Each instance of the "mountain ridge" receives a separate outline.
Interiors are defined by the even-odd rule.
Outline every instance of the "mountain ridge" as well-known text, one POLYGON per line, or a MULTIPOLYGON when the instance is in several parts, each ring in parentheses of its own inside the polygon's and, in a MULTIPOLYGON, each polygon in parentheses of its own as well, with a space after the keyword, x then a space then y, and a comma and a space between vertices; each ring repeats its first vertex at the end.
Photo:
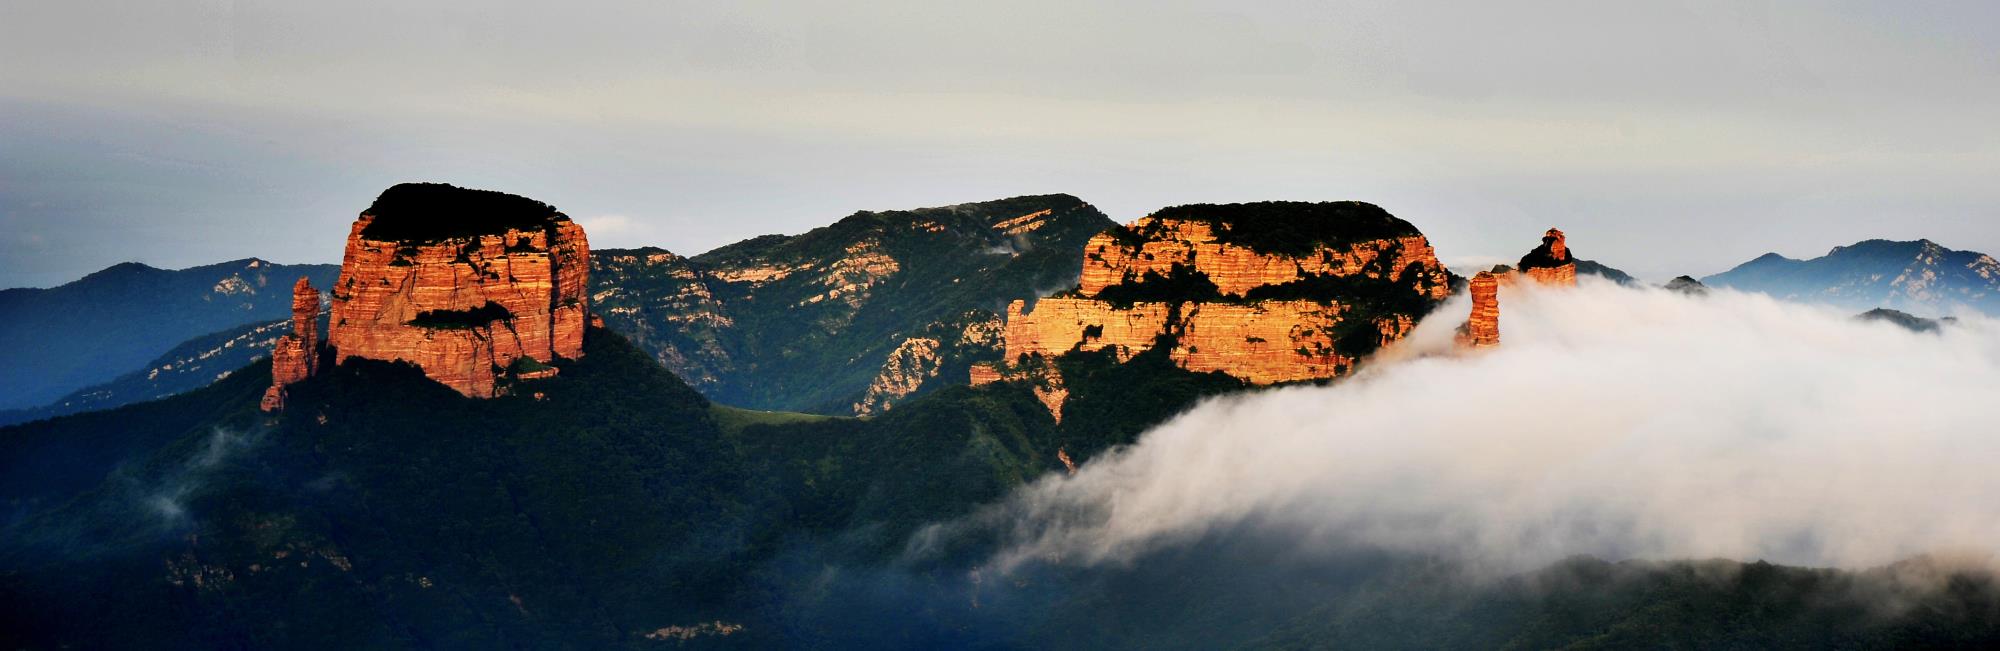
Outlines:
POLYGON ((1980 252, 1949 249, 1929 239, 1908 240, 1870 239, 1831 248, 1825 256, 1795 260, 1772 251, 1720 273, 1700 279, 1707 286, 1765 293, 1779 299, 1829 304, 1857 311, 1883 307, 1936 316, 1962 309, 2000 315, 2000 261, 1980 252))
POLYGON ((1050 292, 1071 285, 1083 241, 1114 222, 1074 194, 1043 194, 908 210, 855 211, 832 223, 795 235, 759 235, 688 257, 657 247, 599 250, 594 259, 594 297, 606 321, 709 396, 732 406, 845 415, 880 411, 909 395, 935 390, 939 369, 962 367, 973 359, 998 359, 998 350, 948 347, 915 367, 886 368, 895 352, 944 329, 963 330, 972 323, 995 318, 1008 299, 1050 292))
POLYGON ((279 265, 255 257, 172 270, 131 262, 118 264, 52 288, 18 288, 0 291, 0 346, 16 357, 0 369, 0 409, 38 408, 84 387, 107 382, 136 369, 189 339, 248 324, 279 319, 290 309, 285 287, 302 275, 327 284, 339 268, 334 265, 279 265))

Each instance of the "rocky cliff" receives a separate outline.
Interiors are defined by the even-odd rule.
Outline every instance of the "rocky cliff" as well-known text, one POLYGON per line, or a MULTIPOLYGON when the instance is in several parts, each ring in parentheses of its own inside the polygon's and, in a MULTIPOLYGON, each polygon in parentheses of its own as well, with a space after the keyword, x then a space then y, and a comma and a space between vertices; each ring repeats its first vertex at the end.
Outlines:
POLYGON ((1551 228, 1546 231, 1541 244, 1520 260, 1518 267, 1520 273, 1543 284, 1566 286, 1576 286, 1578 265, 1567 247, 1564 233, 1556 228, 1551 228))
POLYGON ((1474 347, 1496 346, 1500 343, 1498 294, 1499 278, 1489 271, 1480 271, 1469 281, 1468 292, 1472 300, 1472 308, 1467 322, 1460 327, 1456 340, 1461 346, 1474 347))
POLYGON ((904 340, 888 357, 860 400, 853 405, 853 414, 860 416, 869 416, 887 411, 896 403, 923 390, 926 384, 943 377, 955 377, 968 371, 973 358, 995 358, 1002 345, 1003 319, 985 310, 972 310, 956 318, 938 322, 918 335, 904 340), (958 373, 947 376, 956 361, 958 373))
POLYGON ((266 412, 276 411, 284 406, 285 386, 307 379, 316 372, 319 359, 319 341, 316 320, 320 305, 320 292, 310 284, 309 278, 302 277, 294 284, 290 331, 275 342, 272 349, 272 384, 266 391, 259 407, 266 412))
POLYGON ((502 378, 553 376, 560 360, 580 358, 589 302, 586 292, 591 257, 583 229, 553 207, 524 197, 438 184, 404 184, 390 188, 353 224, 335 288, 328 341, 340 361, 353 357, 410 362, 422 368, 429 377, 471 397, 489 397, 499 394, 502 378))
POLYGON ((1448 294, 1452 279, 1418 229, 1373 205, 1354 202, 1327 203, 1270 202, 1253 204, 1179 206, 1097 234, 1086 244, 1078 288, 1031 304, 1017 299, 1008 307, 1003 364, 971 371, 974 382, 1033 377, 1040 386, 1061 389, 1060 377, 1046 377, 1049 365, 1033 363, 1077 351, 1110 351, 1120 362, 1162 345, 1175 365, 1192 372, 1219 372, 1256 384, 1331 378, 1349 372, 1364 355, 1407 334, 1418 318, 1448 294))
POLYGON ((1568 249, 1564 232, 1550 227, 1545 233, 1541 244, 1521 259, 1518 269, 1501 265, 1475 275, 1468 284, 1468 291, 1472 300, 1472 308, 1467 320, 1458 329, 1456 339, 1457 345, 1473 348, 1495 346, 1500 343, 1498 290, 1500 285, 1512 283, 1524 278, 1539 284, 1563 287, 1575 287, 1580 264, 1568 249))

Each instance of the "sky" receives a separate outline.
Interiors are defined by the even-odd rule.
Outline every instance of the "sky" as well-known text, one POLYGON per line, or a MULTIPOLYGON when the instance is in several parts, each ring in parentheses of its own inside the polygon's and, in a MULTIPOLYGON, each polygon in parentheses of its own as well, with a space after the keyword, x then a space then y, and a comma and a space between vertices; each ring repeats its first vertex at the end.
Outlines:
POLYGON ((0 287, 55 285, 123 260, 176 268, 254 256, 280 262, 337 262, 349 222, 386 186, 419 179, 507 191, 551 202, 584 224, 596 248, 654 245, 689 255, 757 234, 802 232, 849 214, 1059 192, 1078 195, 1123 222, 1170 204, 1267 200, 1367 200, 1421 227, 1449 264, 1517 259, 1551 226, 1563 227, 1578 254, 1651 279, 1715 273, 1769 251, 1807 258, 1864 238, 1932 239, 1950 247, 2000 253, 2000 4, 1989 2, 1427 2, 884 2, 348 2, 0 0, 0 287))

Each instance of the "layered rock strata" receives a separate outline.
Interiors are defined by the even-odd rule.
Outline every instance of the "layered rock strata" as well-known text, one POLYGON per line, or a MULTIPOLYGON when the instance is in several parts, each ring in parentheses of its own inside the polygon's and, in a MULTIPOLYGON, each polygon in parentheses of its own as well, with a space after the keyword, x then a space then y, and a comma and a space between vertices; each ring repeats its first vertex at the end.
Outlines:
POLYGON ((1449 294, 1450 278, 1425 237, 1412 226, 1366 203, 1275 203, 1174 207, 1095 236, 1088 242, 1077 289, 1033 303, 1013 301, 1006 313, 1005 358, 1000 365, 973 367, 970 378, 975 384, 1011 379, 1034 379, 1040 396, 1058 418, 1066 391, 1050 360, 1073 351, 1109 351, 1120 363, 1162 345, 1175 365, 1192 372, 1218 371, 1258 385, 1329 378, 1349 372, 1364 355, 1409 333, 1420 314, 1449 294))
POLYGON ((1498 290, 1500 284, 1511 283, 1523 277, 1542 285, 1573 287, 1577 284, 1577 262, 1567 247, 1564 232, 1551 227, 1545 233, 1540 245, 1522 258, 1517 269, 1501 265, 1475 275, 1468 284, 1468 291, 1472 300, 1472 309, 1467 321, 1458 328, 1456 339, 1458 345, 1471 348, 1495 346, 1500 344, 1498 290))
POLYGON ((319 341, 315 320, 320 306, 320 293, 305 277, 300 277, 293 288, 292 317, 290 323, 291 331, 275 341, 272 350, 272 385, 268 388, 260 402, 260 408, 267 413, 283 409, 286 386, 309 378, 317 372, 319 341))
POLYGON ((1498 293, 1499 279, 1490 271, 1480 271, 1469 281, 1468 291, 1473 303, 1469 320, 1458 329, 1457 341, 1460 346, 1475 347, 1497 346, 1500 342, 1498 293))
POLYGON ((590 253, 583 228, 552 207, 523 197, 435 184, 405 184, 391 188, 353 224, 333 297, 329 341, 339 361, 354 357, 412 362, 435 380, 473 398, 499 395, 502 377, 533 379, 556 375, 560 360, 580 358, 589 302, 587 291, 590 253))
POLYGON ((1520 273, 1542 284, 1561 286, 1575 286, 1577 282, 1577 265, 1566 244, 1564 232, 1551 227, 1545 233, 1541 245, 1522 258, 1518 266, 1520 273))

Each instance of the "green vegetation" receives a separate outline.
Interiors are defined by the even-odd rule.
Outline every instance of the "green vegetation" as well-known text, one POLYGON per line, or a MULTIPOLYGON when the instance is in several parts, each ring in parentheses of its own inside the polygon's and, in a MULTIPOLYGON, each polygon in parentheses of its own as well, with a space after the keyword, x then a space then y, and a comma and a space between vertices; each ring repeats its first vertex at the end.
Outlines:
POLYGON ((1300 256, 1309 254, 1323 247, 1338 247, 1358 242, 1418 235, 1416 227, 1375 205, 1362 202, 1280 202, 1275 201, 1235 204, 1198 204, 1169 207, 1155 212, 1154 217, 1207 223, 1212 228, 1219 242, 1234 244, 1267 254, 1300 256))
POLYGON ((485 326, 496 321, 512 319, 511 311, 496 302, 489 301, 480 307, 460 310, 429 310, 420 312, 407 324, 416 327, 435 329, 469 329, 485 326))
POLYGON ((995 317, 1011 300, 1074 284, 1085 240, 1114 224, 1090 204, 1068 195, 1044 195, 907 211, 857 212, 831 225, 793 236, 765 235, 685 259, 657 249, 599 251, 593 258, 592 284, 610 292, 594 304, 610 324, 717 401, 748 408, 849 415, 893 349, 910 337, 928 337, 941 341, 942 377, 961 385, 971 362, 998 359, 986 346, 958 346, 965 326, 995 317), (745 268, 801 269, 785 276, 758 283, 724 281, 715 274, 745 268), (996 228, 997 223, 1048 210, 1039 229, 1009 235, 996 228), (830 298, 831 288, 852 285, 851 289, 830 298), (848 262, 861 259, 874 260, 868 266, 848 262))
POLYGON ((1165 275, 1149 270, 1137 279, 1128 277, 1119 283, 1105 287, 1096 294, 1095 299, 1106 301, 1121 309, 1130 309, 1134 304, 1144 302, 1222 302, 1228 300, 1206 274, 1188 265, 1175 263, 1165 275))
POLYGON ((363 237, 380 241, 432 242, 503 233, 510 229, 541 229, 569 219, 549 205, 532 199, 496 191, 469 189, 441 183, 403 183, 388 188, 363 212, 375 218, 362 232, 363 237))
POLYGON ((836 420, 845 420, 837 417, 795 412, 765 411, 745 409, 718 404, 711 404, 709 412, 724 434, 733 435, 739 434, 746 428, 753 426, 782 426, 836 420))
POLYGON ((1034 647, 1213 648, 1249 642, 1248 648, 1635 647, 1671 640, 1706 647, 1988 646, 1999 636, 2000 594, 1989 578, 1925 566, 1856 573, 1728 563, 1611 563, 1581 559, 1498 583, 1468 583, 1439 561, 1367 555, 1316 561, 1220 533, 1119 566, 1027 568, 1014 577, 984 573, 995 531, 926 528, 976 515, 1024 483, 1061 471, 1058 449, 1081 462, 1113 450, 1203 397, 1243 388, 1234 378, 1184 372, 1158 347, 1121 365, 1109 351, 1056 358, 1072 396, 1058 426, 1024 383, 947 387, 869 420, 754 411, 711 404, 614 334, 592 330, 584 357, 535 387, 546 396, 467 400, 406 365, 353 360, 292 388, 287 410, 273 419, 255 410, 269 367, 261 362, 193 394, 0 430, 0 605, 9 615, 0 646, 34 648, 661 647, 646 631, 716 621, 745 627, 731 639, 697 638, 686 646, 884 648, 1034 647), (1915 577, 1944 582, 1945 590, 1923 591, 1915 577), (924 554, 910 556, 911 540, 929 541, 924 554))
POLYGON ((515 374, 530 373, 548 370, 556 367, 554 367, 531 357, 523 356, 514 359, 506 370, 515 374))
POLYGON ((1539 246, 1532 250, 1520 260, 1516 266, 1524 271, 1529 269, 1559 267, 1573 263, 1575 257, 1565 250, 1565 256, 1559 259, 1554 255, 1553 245, 1555 240, 1554 236, 1545 236, 1539 246))
POLYGON ((1956 570, 1923 558, 1869 571, 1843 571, 1727 561, 1609 562, 1591 558, 1576 558, 1492 585, 1470 584, 1440 572, 1403 578, 1305 613, 1259 640, 1240 646, 1245 649, 1360 648, 1430 649, 1435 648, 1985 648, 2000 640, 2000 587, 1989 574, 1956 570))

